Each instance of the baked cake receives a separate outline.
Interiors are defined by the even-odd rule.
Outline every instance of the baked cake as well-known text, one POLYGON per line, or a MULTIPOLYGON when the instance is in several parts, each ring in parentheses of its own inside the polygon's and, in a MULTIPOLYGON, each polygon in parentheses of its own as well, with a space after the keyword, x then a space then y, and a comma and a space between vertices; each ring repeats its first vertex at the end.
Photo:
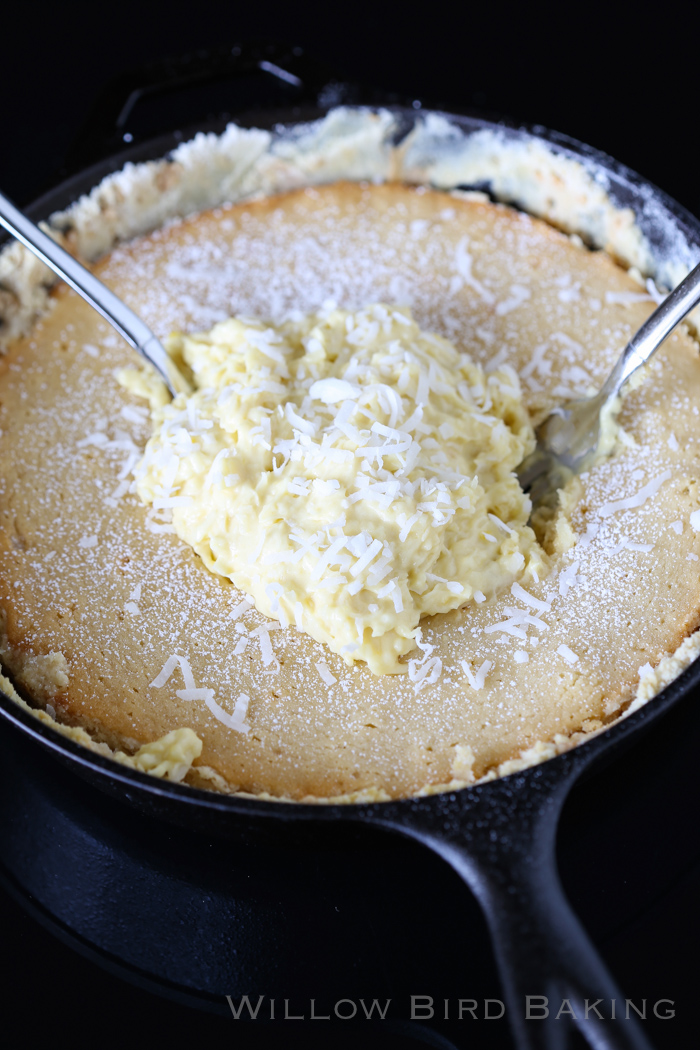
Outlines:
MULTIPOLYGON (((643 382, 625 398, 615 453, 566 489, 558 516, 541 535, 544 571, 469 606, 422 619, 418 648, 406 655, 407 674, 374 674, 364 662, 351 663, 308 634, 268 618, 227 578, 213 573, 175 533, 167 509, 143 506, 132 479, 151 431, 146 404, 118 378, 141 364, 115 332, 72 292, 61 285, 53 291, 51 307, 0 361, 0 601, 4 633, 2 660, 18 691, 62 725, 86 731, 89 740, 129 756, 151 746, 145 767, 222 790, 298 800, 392 798, 469 783, 553 754, 617 717, 694 631, 700 618, 700 495, 698 489, 700 369, 696 342, 683 327, 666 340, 643 382), (152 743, 176 740, 183 754, 160 769, 152 743)), ((171 331, 200 332, 234 315, 274 323, 335 306, 354 312, 380 302, 409 308, 422 330, 449 340, 489 374, 506 365, 519 376, 525 406, 535 424, 559 402, 599 388, 624 344, 656 305, 649 290, 612 259, 521 211, 472 195, 402 185, 337 182, 204 211, 118 246, 95 265, 95 272, 164 339, 171 331)))

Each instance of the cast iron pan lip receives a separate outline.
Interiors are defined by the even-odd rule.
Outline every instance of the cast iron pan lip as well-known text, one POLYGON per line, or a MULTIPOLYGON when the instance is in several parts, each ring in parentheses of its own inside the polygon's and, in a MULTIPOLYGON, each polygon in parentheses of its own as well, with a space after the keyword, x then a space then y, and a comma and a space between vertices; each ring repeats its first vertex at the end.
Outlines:
MULTIPOLYGON (((111 782, 145 795, 189 807, 190 813, 199 810, 265 819, 267 824, 294 820, 332 822, 347 820, 354 822, 378 816, 400 819, 418 805, 438 809, 457 798, 473 801, 492 786, 504 784, 527 790, 528 783, 541 776, 543 769, 576 767, 581 770, 648 727, 660 716, 700 686, 700 659, 696 659, 672 682, 634 714, 624 716, 591 738, 544 762, 485 783, 426 796, 416 796, 379 802, 343 803, 275 801, 221 794, 158 778, 130 768, 86 748, 43 723, 0 690, 0 717, 72 768, 97 775, 97 782, 111 782)), ((664 191, 603 151, 540 125, 528 125, 504 120, 497 123, 477 115, 450 113, 445 111, 391 105, 349 107, 390 111, 399 119, 414 121, 419 116, 434 112, 467 130, 497 130, 516 138, 523 133, 554 145, 560 153, 597 166, 628 190, 645 193, 675 219, 675 228, 685 236, 690 245, 700 250, 700 221, 664 191)), ((122 169, 127 164, 165 156, 200 130, 222 130, 230 121, 213 121, 143 141, 68 177, 25 209, 37 221, 67 206, 94 187, 104 176, 122 169)), ((276 110, 271 113, 269 126, 299 123, 298 113, 276 110)), ((615 182, 607 187, 613 201, 617 198, 615 182)), ((327 111, 318 106, 319 118, 327 111)), ((123 800, 129 802, 128 791, 123 800)))

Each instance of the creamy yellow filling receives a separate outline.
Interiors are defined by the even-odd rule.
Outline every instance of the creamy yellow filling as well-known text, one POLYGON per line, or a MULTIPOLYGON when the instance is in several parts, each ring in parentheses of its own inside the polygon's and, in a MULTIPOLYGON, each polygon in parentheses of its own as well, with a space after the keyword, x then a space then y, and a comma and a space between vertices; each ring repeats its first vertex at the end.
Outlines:
MULTIPOLYGON (((226 319, 204 334, 171 336, 168 351, 192 370, 195 392, 162 405, 152 397, 153 434, 136 472, 138 492, 144 502, 169 517, 178 536, 193 547, 209 569, 231 579, 264 614, 304 631, 350 662, 364 660, 375 674, 403 672, 401 657, 416 648, 420 618, 486 600, 518 579, 536 579, 543 568, 542 553, 527 522, 531 506, 512 471, 535 444, 515 373, 506 366, 487 374, 449 341, 420 330, 408 310, 376 304, 354 313, 331 307, 275 325, 245 318, 226 319)), ((134 380, 131 389, 146 394, 143 381, 134 380)))

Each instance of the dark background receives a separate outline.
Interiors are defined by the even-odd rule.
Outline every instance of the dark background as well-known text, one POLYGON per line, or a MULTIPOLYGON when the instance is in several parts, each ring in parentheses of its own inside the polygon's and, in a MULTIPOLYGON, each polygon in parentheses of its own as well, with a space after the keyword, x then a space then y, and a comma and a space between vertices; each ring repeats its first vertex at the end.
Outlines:
MULTIPOLYGON (((667 191, 696 215, 700 214, 695 26, 687 23, 688 6, 655 7, 653 17, 632 6, 423 4, 419 7, 362 1, 351 3, 145 3, 123 0, 108 7, 92 3, 28 4, 5 14, 0 48, 0 188, 23 206, 95 153, 95 108, 114 100, 115 83, 135 85, 132 70, 188 53, 223 50, 250 40, 272 40, 299 47, 312 62, 324 64, 337 81, 354 81, 396 99, 548 126, 607 151, 667 191), (85 128, 91 128, 92 139, 86 147, 85 128)), ((677 1019, 647 1027, 660 1047, 694 1047, 700 876, 700 794, 694 775, 698 719, 692 697, 668 722, 658 740, 648 741, 601 779, 581 788, 564 819, 561 854, 566 885, 627 995, 677 1000, 677 1019), (675 773, 681 760, 687 772, 675 773)), ((112 1031, 137 1043, 212 1040, 252 1047, 297 1045, 288 1024, 276 1032, 243 1031, 231 1021, 180 1007, 122 983, 61 944, 24 914, 9 896, 0 894, 0 1014, 4 1028, 33 1041, 48 1023, 57 1035, 66 1024, 76 1046, 100 1038, 110 1044, 112 1031)), ((250 97, 222 84, 197 96, 193 108, 180 94, 135 111, 128 134, 151 133, 250 105, 250 97)), ((482 1029, 469 1034, 469 1046, 508 1047, 507 1033, 482 1029)), ((406 1035, 363 1035, 362 1043, 390 1048, 408 1046, 406 1035)), ((500 996, 491 958, 483 960, 489 996, 500 996)), ((307 1030, 303 1034, 308 1047, 327 1045, 328 1036, 307 1030)), ((334 1046, 357 1046, 357 1034, 333 1034, 334 1046)), ((103 124, 105 143, 113 129, 103 124)))
POLYGON ((472 108, 554 128, 606 151, 663 188, 697 214, 700 210, 700 180, 698 174, 696 39, 697 19, 690 4, 668 3, 649 9, 630 4, 570 3, 423 3, 418 7, 375 0, 285 2, 221 0, 157 2, 122 0, 110 6, 79 0, 64 4, 24 3, 3 12, 0 148, 3 190, 23 204, 35 197, 56 174, 102 88, 113 78, 145 63, 258 38, 279 40, 303 47, 308 55, 327 65, 337 78, 363 81, 386 91, 447 107, 472 108))

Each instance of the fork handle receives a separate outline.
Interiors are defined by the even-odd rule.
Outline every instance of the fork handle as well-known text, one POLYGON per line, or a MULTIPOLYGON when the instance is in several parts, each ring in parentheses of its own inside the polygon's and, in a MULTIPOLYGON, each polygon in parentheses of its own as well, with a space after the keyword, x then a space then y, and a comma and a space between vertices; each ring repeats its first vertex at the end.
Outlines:
POLYGON ((172 361, 155 335, 139 317, 93 274, 61 246, 23 214, 15 205, 0 193, 0 223, 18 240, 60 277, 106 319, 133 348, 151 362, 165 381, 172 393, 181 386, 172 361))
POLYGON ((644 323, 628 343, 605 384, 602 391, 606 403, 615 398, 625 384, 640 367, 647 363, 663 341, 672 331, 700 301, 700 264, 698 264, 663 301, 644 323))

